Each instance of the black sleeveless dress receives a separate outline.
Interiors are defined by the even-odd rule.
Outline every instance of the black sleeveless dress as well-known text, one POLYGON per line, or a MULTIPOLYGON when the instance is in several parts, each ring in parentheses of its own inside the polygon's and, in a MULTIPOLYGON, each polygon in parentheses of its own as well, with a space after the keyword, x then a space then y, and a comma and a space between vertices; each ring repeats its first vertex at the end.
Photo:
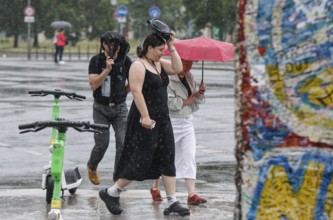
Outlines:
POLYGON ((174 139, 172 127, 169 116, 167 86, 169 83, 169 79, 163 68, 160 75, 155 74, 146 69, 142 92, 146 103, 150 118, 156 121, 155 129, 147 129, 142 126, 139 121, 141 116, 133 100, 127 119, 127 130, 124 142, 124 148, 118 165, 117 170, 114 174, 114 179, 119 179, 119 178, 131 180, 141 181, 149 179, 158 179, 161 175, 170 176, 175 176, 175 164, 174 166, 175 150, 174 139))

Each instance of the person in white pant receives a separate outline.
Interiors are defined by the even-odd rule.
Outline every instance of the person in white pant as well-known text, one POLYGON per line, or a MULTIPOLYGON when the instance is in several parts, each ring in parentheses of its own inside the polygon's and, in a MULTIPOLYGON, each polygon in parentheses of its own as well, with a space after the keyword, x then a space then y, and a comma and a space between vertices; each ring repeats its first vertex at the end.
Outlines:
MULTIPOLYGON (((185 179, 185 182, 188 193, 188 204, 193 205, 197 205, 208 202, 207 200, 201 197, 195 192, 196 168, 196 162, 195 158, 196 154, 196 140, 193 122, 193 118, 192 113, 199 109, 199 104, 204 103, 204 93, 206 89, 206 85, 201 81, 199 88, 196 88, 196 83, 191 72, 190 71, 192 67, 193 61, 182 60, 183 66, 183 70, 181 74, 169 76, 170 82, 168 86, 168 102, 169 112, 174 134, 175 144, 175 156, 176 178, 179 179, 185 179)), ((153 185, 150 190, 153 201, 161 201, 163 200, 159 190, 159 178, 153 181, 153 185)))

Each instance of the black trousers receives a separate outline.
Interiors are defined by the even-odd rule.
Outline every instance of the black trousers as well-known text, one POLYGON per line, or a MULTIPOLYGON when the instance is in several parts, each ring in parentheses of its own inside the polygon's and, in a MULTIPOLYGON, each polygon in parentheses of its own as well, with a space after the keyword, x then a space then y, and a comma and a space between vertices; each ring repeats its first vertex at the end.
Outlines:
POLYGON ((58 61, 62 61, 63 52, 64 50, 64 46, 56 46, 55 57, 54 55, 54 60, 57 64, 58 61))

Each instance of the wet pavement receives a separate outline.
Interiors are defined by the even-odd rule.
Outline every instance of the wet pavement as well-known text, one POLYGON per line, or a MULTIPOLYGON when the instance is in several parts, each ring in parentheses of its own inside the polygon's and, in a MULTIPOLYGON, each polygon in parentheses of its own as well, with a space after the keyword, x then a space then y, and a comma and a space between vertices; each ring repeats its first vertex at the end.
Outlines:
MULTIPOLYGON (((52 96, 40 97, 31 97, 27 92, 31 90, 51 90, 58 89, 83 95, 87 97, 83 102, 61 98, 61 117, 69 120, 86 121, 92 121, 92 107, 93 97, 87 81, 87 62, 68 62, 64 65, 56 65, 50 61, 28 61, 24 59, 6 58, 0 58, 0 115, 2 125, 0 131, 0 219, 4 220, 23 219, 47 219, 47 214, 50 208, 45 201, 45 191, 40 188, 43 165, 48 164, 49 156, 48 148, 51 134, 51 130, 46 129, 37 133, 19 134, 18 125, 43 120, 51 120, 52 96)), ((226 220, 233 219, 234 203, 236 193, 233 174, 235 169, 234 146, 234 91, 233 87, 234 75, 231 64, 205 63, 204 80, 207 85, 206 102, 199 111, 194 114, 194 119, 197 141, 197 162, 198 168, 196 189, 199 194, 207 199, 208 203, 201 206, 189 206, 192 215, 186 219, 217 219, 226 220)), ((112 131, 110 146, 99 168, 100 175, 102 179, 101 185, 97 186, 91 184, 87 178, 86 165, 93 143, 93 133, 80 133, 74 130, 68 130, 65 150, 64 169, 79 167, 83 180, 75 195, 71 195, 65 190, 62 211, 64 220, 85 219, 99 220, 110 219, 183 219, 177 216, 163 216, 163 210, 167 205, 163 186, 160 187, 165 200, 161 203, 152 203, 149 191, 152 181, 134 182, 128 186, 128 190, 122 193, 120 202, 124 210, 121 216, 114 216, 108 212, 104 204, 98 197, 98 191, 113 184, 111 178, 113 169, 114 147, 114 139, 112 131)), ((177 199, 186 206, 187 195, 183 181, 177 181, 177 199)), ((193 74, 198 82, 201 78, 201 62, 193 67, 193 74)), ((128 95, 127 105, 131 105, 132 96, 128 95)))

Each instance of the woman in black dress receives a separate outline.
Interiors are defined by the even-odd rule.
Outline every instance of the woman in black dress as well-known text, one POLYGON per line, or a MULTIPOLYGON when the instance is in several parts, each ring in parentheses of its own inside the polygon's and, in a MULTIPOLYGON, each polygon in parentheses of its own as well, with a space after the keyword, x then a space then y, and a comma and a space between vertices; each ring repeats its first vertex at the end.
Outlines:
POLYGON ((175 193, 176 185, 174 160, 175 154, 174 140, 172 127, 169 116, 169 112, 167 102, 167 86, 169 82, 168 74, 179 74, 182 70, 182 63, 178 54, 173 45, 174 41, 174 32, 172 32, 170 39, 167 41, 162 37, 156 34, 149 34, 138 49, 137 54, 139 59, 133 62, 130 68, 129 75, 129 81, 130 87, 134 100, 132 104, 128 115, 127 130, 124 145, 124 149, 116 171, 114 175, 114 179, 118 179, 113 187, 104 189, 99 192, 100 197, 105 203, 108 209, 112 214, 119 215, 123 211, 119 204, 119 197, 122 190, 134 180, 139 181, 150 179, 156 179, 162 176, 168 202, 170 206, 164 210, 164 215, 168 215, 171 213, 176 213, 182 216, 190 215, 190 210, 180 205, 176 198, 175 193), (171 52, 171 61, 162 58, 166 44, 171 52))

